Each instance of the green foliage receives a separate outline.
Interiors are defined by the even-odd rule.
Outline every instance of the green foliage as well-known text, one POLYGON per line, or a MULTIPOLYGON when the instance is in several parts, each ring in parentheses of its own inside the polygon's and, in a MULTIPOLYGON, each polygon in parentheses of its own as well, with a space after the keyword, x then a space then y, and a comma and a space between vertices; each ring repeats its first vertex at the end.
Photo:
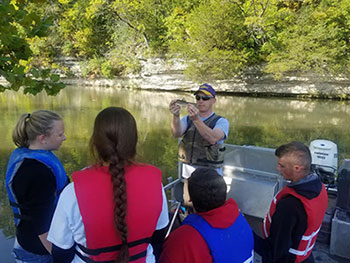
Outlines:
POLYGON ((162 1, 162 5, 158 1, 150 0, 125 0, 121 1, 113 1, 112 8, 120 21, 126 24, 141 36, 142 36, 144 43, 146 46, 154 49, 161 48, 163 43, 161 36, 163 36, 166 30, 163 20, 169 10, 169 5, 170 1, 162 1))
POLYGON ((132 72, 136 72, 140 70, 140 64, 134 55, 139 55, 143 54, 149 50, 162 46, 162 40, 158 33, 164 31, 164 27, 161 22, 161 17, 159 9, 165 8, 164 5, 159 6, 155 12, 155 5, 154 1, 143 1, 139 2, 129 1, 121 1, 80 0, 76 1, 61 1, 60 14, 56 17, 58 26, 57 31, 61 37, 58 41, 58 45, 62 46, 62 53, 66 55, 75 56, 85 60, 84 74, 90 76, 102 76, 110 78, 132 72))
POLYGON ((113 54, 113 56, 109 59, 102 57, 95 57, 86 62, 81 63, 82 69, 82 74, 84 77, 95 78, 101 76, 108 78, 112 78, 116 76, 120 76, 129 73, 134 73, 139 72, 141 67, 139 61, 131 57, 125 56, 121 54, 113 54))
MULTIPOLYGON (((350 40, 350 0, 263 0, 259 1, 243 0, 164 0, 160 2, 155 0, 75 0, 37 1, 3 1, 1 8, 1 55, 0 60, 1 74, 12 83, 11 88, 16 90, 25 83, 33 83, 24 79, 31 67, 42 68, 54 67, 62 70, 61 66, 55 63, 55 58, 61 54, 76 57, 84 61, 85 66, 84 71, 86 76, 102 76, 110 78, 139 72, 141 68, 140 60, 150 56, 175 57, 185 62, 187 66, 185 73, 193 80, 227 79, 233 76, 243 74, 252 67, 257 68, 272 74, 278 79, 288 72, 317 72, 327 76, 349 73, 350 40), (8 53, 7 49, 11 50, 13 54, 8 53)), ((51 86, 34 84, 38 89, 51 86)), ((0 86, 3 91, 5 87, 0 86)))
POLYGON ((184 9, 175 9, 173 14, 169 17, 168 24, 169 29, 168 34, 170 49, 176 54, 186 58, 189 63, 186 71, 190 76, 200 78, 211 78, 220 79, 229 77, 233 74, 242 71, 254 58, 254 50, 244 22, 242 10, 235 3, 227 1, 216 1, 204 1, 192 9, 189 14, 186 14, 184 9))
MULTIPOLYGON (((0 12, 0 74, 8 83, 8 85, 0 85, 0 92, 8 89, 17 91, 19 88, 24 87, 24 92, 35 94, 44 90, 50 95, 56 95, 65 85, 59 82, 59 75, 51 75, 50 70, 31 63, 33 56, 33 52, 30 46, 31 39, 40 38, 46 36, 47 30, 51 23, 50 17, 43 18, 27 9, 28 1, 1 1, 0 12)), ((40 5, 41 1, 32 1, 40 5)))
POLYGON ((57 31, 62 36, 61 43, 63 46, 64 54, 69 55, 74 55, 86 58, 103 55, 108 49, 108 44, 110 40, 110 30, 115 24, 115 20, 107 2, 96 0, 93 1, 80 0, 76 1, 61 1, 60 13, 57 17, 57 31))
POLYGON ((283 28, 274 34, 273 38, 264 45, 262 50, 266 55, 266 59, 268 63, 266 67, 266 72, 275 74, 276 78, 281 77, 283 73, 290 71, 297 71, 301 72, 314 71, 327 75, 337 74, 341 73, 345 74, 349 73, 349 36, 350 1, 345 0, 341 1, 322 1, 318 4, 313 1, 305 1, 296 12, 284 7, 277 11, 277 17, 271 22, 270 26, 283 28), (282 17, 288 17, 284 21, 282 17))

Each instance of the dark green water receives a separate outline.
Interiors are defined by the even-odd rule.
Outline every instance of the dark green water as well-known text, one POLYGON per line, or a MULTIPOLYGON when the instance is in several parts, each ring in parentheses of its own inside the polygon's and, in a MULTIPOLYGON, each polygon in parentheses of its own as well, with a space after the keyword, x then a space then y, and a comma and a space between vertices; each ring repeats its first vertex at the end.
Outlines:
MULTIPOLYGON (((12 129, 15 125, 20 114, 40 109, 48 109, 56 111, 62 115, 65 123, 67 140, 56 154, 62 161, 68 174, 80 169, 89 164, 89 158, 87 146, 96 114, 102 109, 111 105, 125 107, 134 115, 137 121, 139 133, 138 160, 158 166, 163 172, 163 183, 166 184, 166 178, 177 174, 176 169, 177 141, 170 135, 170 128, 171 116, 168 110, 168 104, 172 99, 177 98, 193 101, 193 96, 188 93, 179 93, 139 91, 125 89, 74 87, 65 88, 57 97, 49 97, 43 94, 35 96, 12 92, 0 93, 0 172, 1 176, 0 189, 0 228, 7 237, 14 236, 13 224, 4 185, 4 176, 8 158, 14 147, 11 138, 12 129)), ((215 107, 215 112, 226 117, 230 123, 230 131, 227 143, 264 146, 273 148, 292 140, 298 140, 306 143, 319 138, 331 140, 337 144, 340 158, 350 157, 350 140, 348 135, 350 130, 350 103, 339 101, 281 99, 275 98, 255 98, 224 96, 218 95, 215 107)))

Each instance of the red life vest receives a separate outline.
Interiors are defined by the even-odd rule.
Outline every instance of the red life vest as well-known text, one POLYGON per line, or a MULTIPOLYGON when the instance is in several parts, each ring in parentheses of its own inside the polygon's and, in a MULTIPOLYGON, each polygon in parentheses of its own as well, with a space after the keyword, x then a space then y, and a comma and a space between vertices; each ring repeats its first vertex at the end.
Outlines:
POLYGON ((326 190, 323 184, 322 189, 319 195, 313 199, 309 199, 297 193, 293 188, 286 186, 275 196, 271 204, 270 209, 268 213, 265 218, 263 226, 263 234, 265 239, 269 236, 271 223, 271 219, 275 211, 277 203, 283 198, 288 195, 292 195, 299 199, 302 203, 306 212, 307 216, 307 228, 300 241, 297 249, 291 248, 289 249, 289 253, 296 255, 296 259, 295 262, 301 262, 307 259, 310 255, 314 246, 316 241, 317 235, 321 227, 322 223, 327 207, 328 203, 328 199, 326 190))
MULTIPOLYGON (((89 254, 91 259, 95 261, 115 261, 122 242, 114 222, 114 203, 113 187, 110 174, 107 167, 92 167, 73 173, 74 186, 77 199, 84 226, 87 243, 87 249, 80 244, 79 246, 84 252, 89 254)), ((127 200, 127 212, 126 219, 128 227, 128 237, 127 241, 129 247, 130 261, 137 262, 145 262, 147 249, 162 209, 162 199, 161 172, 159 169, 153 166, 144 164, 136 164, 125 167, 125 173, 127 200)))

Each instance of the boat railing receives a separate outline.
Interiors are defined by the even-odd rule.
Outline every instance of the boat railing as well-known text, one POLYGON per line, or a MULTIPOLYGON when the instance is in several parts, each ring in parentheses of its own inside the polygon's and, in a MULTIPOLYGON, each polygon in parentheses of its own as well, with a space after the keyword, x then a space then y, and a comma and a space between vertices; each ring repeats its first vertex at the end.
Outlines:
MULTIPOLYGON (((169 178, 168 179, 168 184, 164 186, 164 189, 165 191, 173 189, 177 184, 181 182, 181 178, 180 180, 179 178, 173 181, 172 180, 172 179, 169 180, 169 178)), ((170 179, 171 178, 173 177, 170 177, 170 179)))

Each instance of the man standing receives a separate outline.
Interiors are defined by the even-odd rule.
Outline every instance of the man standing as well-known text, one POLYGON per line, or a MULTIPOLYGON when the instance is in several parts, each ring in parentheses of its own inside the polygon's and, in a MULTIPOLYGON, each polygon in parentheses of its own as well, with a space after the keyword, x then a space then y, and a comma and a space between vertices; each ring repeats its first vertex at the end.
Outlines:
POLYGON ((327 193, 324 186, 318 176, 314 173, 310 171, 311 163, 311 154, 309 148, 302 143, 298 142, 292 142, 281 146, 276 149, 275 154, 278 158, 278 169, 281 174, 288 183, 274 198, 264 222, 263 229, 264 240, 255 236, 256 248, 257 252, 262 255, 263 262, 315 262, 311 253, 315 244, 317 235, 321 227, 328 203, 327 198, 327 193))
POLYGON ((196 263, 194 262, 207 263, 217 262, 246 263, 253 262, 253 250, 254 242, 252 230, 245 219, 239 211, 236 202, 231 198, 226 201, 226 193, 227 187, 223 177, 218 174, 214 169, 208 168, 197 168, 188 180, 188 185, 189 197, 192 201, 195 213, 187 216, 184 221, 182 226, 173 231, 165 242, 160 259, 160 263, 196 263))
POLYGON ((227 137, 229 129, 229 124, 226 119, 214 113, 212 108, 214 103, 216 102, 216 93, 210 84, 202 84, 194 94, 197 102, 196 106, 192 104, 188 104, 187 108, 188 114, 180 120, 180 105, 176 104, 176 100, 171 101, 169 107, 170 111, 173 115, 171 130, 172 134, 176 138, 183 136, 179 146, 179 160, 183 163, 182 168, 182 175, 185 180, 185 185, 187 185, 187 179, 196 168, 205 166, 215 168, 222 176, 222 168, 224 152, 223 142, 227 137))

